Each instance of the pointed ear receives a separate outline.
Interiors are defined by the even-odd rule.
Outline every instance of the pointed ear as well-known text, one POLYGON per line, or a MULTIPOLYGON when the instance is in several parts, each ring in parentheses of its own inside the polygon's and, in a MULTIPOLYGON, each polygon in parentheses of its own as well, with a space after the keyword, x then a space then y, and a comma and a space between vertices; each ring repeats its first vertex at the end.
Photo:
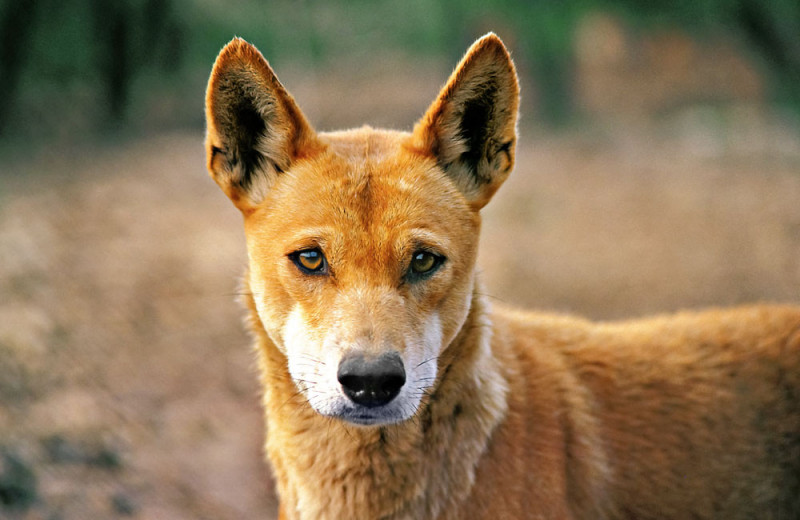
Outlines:
POLYGON ((452 179, 476 210, 484 206, 507 177, 513 167, 516 138, 516 127, 519 99, 519 89, 515 69, 508 52, 500 39, 492 32, 474 43, 456 68, 438 97, 415 127, 411 142, 414 150, 433 157, 452 179))
POLYGON ((221 51, 213 67, 206 94, 206 112, 207 134, 206 139, 207 165, 212 177, 240 210, 247 213, 262 201, 277 175, 288 169, 295 160, 315 154, 322 149, 315 133, 290 95, 279 81, 265 59, 256 48, 239 38, 235 38, 221 51))

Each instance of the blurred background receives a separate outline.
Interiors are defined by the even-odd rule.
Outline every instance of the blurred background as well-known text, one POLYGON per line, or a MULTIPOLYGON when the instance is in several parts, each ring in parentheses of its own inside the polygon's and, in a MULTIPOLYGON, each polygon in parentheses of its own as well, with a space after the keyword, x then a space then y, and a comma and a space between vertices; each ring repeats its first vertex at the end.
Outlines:
POLYGON ((800 4, 795 0, 697 0, 690 2, 639 0, 326 1, 96 0, 1 0, 0 5, 0 518, 34 520, 275 518, 276 508, 271 477, 262 457, 263 425, 254 360, 236 297, 246 255, 240 217, 205 172, 202 142, 204 86, 218 50, 236 34, 259 47, 318 130, 364 124, 411 129, 470 42, 490 30, 498 33, 512 51, 523 85, 517 169, 485 211, 480 266, 493 301, 607 319, 758 301, 800 302, 800 4))

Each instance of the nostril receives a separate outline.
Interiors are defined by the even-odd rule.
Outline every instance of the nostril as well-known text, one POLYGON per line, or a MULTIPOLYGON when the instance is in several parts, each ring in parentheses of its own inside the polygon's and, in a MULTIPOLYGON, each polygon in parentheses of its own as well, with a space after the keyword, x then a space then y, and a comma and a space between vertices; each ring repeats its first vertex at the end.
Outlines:
POLYGON ((356 375, 352 374, 341 375, 341 369, 340 371, 338 379, 341 385, 355 392, 362 391, 364 390, 365 382, 364 378, 356 375))
POLYGON ((402 373, 392 374, 387 375, 381 385, 381 391, 386 394, 391 394, 396 395, 405 382, 405 373, 403 369, 402 373))
POLYGON ((393 400, 399 393, 406 380, 405 370, 400 356, 396 353, 388 353, 373 359, 368 359, 363 356, 351 356, 342 360, 339 366, 337 376, 344 392, 354 403, 369 407, 383 406, 393 400))

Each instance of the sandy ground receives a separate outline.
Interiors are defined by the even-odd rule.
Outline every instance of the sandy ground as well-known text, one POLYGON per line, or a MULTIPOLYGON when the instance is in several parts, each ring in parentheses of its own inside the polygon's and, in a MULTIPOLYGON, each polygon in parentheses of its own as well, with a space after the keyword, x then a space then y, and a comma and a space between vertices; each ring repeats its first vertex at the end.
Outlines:
MULTIPOLYGON (((15 160, 0 175, 0 518, 77 520, 123 518, 186 520, 273 518, 276 508, 270 475, 260 455, 263 431, 253 358, 235 297, 245 254, 239 215, 205 173, 201 134, 168 134, 115 146, 53 151, 29 161, 15 160)), ((654 126, 621 130, 597 128, 555 136, 529 131, 521 142, 516 172, 486 209, 480 261, 488 293, 498 301, 607 319, 696 307, 758 301, 800 301, 800 137, 774 117, 745 109, 726 113, 724 121, 704 110, 686 111, 654 126)))

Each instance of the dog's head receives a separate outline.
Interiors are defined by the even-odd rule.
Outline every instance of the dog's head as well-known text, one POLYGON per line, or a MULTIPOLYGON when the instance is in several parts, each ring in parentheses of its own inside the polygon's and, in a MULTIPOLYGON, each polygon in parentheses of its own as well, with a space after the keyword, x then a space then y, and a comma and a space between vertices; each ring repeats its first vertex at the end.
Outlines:
POLYGON ((208 168, 213 178, 244 215, 249 261, 249 284, 260 321, 277 348, 286 356, 289 373, 312 407, 321 414, 368 426, 402 421, 415 415, 425 393, 435 384, 439 357, 463 326, 470 310, 480 219, 478 213, 509 174, 514 161, 519 86, 512 62, 500 39, 491 33, 474 43, 411 134, 364 128, 342 132, 316 133, 257 49, 237 38, 221 51, 211 75, 206 100, 208 168))

